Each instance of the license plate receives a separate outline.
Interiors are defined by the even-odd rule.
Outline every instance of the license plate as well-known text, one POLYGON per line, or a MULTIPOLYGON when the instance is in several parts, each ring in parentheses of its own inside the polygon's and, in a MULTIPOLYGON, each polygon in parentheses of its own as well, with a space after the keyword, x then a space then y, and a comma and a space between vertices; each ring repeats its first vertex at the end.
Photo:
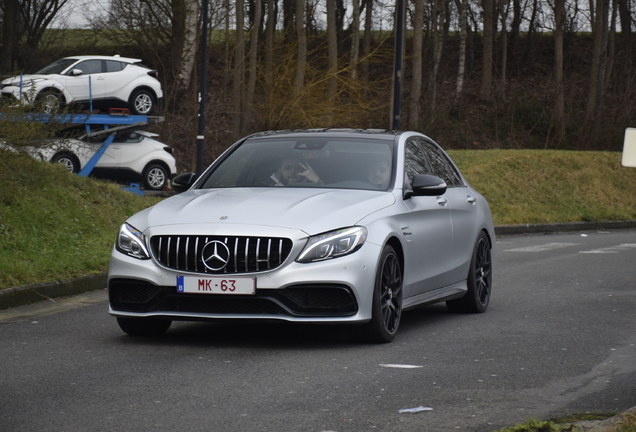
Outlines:
POLYGON ((218 294, 251 295, 255 295, 255 278, 249 277, 208 277, 186 276, 177 276, 177 291, 180 293, 218 294))

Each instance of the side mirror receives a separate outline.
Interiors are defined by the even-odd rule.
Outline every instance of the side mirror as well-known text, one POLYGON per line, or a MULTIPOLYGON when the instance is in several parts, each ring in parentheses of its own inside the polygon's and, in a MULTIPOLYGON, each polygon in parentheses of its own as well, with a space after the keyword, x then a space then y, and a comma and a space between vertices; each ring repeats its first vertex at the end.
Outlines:
POLYGON ((194 173, 184 173, 176 176, 173 180, 172 185, 172 189, 179 193, 185 192, 187 190, 194 184, 197 179, 197 175, 194 173))
POLYGON ((446 191, 447 185, 441 178, 430 175, 416 175, 413 180, 412 185, 412 191, 409 191, 408 196, 436 196, 443 195, 446 191))
POLYGON ((83 74, 83 71, 79 69, 75 68, 76 69, 72 69, 70 74, 73 76, 78 76, 83 74))

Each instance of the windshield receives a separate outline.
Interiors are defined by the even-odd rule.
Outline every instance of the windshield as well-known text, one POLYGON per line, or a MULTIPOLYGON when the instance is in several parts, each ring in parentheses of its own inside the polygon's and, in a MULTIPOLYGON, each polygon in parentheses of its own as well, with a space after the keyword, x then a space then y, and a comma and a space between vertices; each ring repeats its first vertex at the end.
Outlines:
POLYGON ((73 63, 77 62, 77 59, 69 58, 62 58, 47 66, 35 73, 38 74, 60 74, 68 67, 73 63))
POLYGON ((392 182, 392 141, 369 138, 338 138, 322 136, 301 137, 249 138, 214 169, 203 183, 202 188, 261 187, 318 187, 348 189, 387 190, 392 182))

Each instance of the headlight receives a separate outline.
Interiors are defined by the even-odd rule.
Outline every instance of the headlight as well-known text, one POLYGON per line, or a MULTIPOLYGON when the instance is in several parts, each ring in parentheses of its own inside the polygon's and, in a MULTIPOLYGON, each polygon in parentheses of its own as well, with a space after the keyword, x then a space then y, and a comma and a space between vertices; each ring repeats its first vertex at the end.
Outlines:
POLYGON ((299 256, 297 262, 305 263, 324 260, 343 256, 357 251, 365 243, 367 236, 367 230, 363 227, 352 227, 350 228, 345 228, 314 236, 309 238, 307 244, 299 256))
POLYGON ((121 225, 121 228, 116 243, 116 249, 120 252, 129 256, 140 259, 149 259, 150 255, 145 245, 144 236, 140 231, 128 224, 121 225))

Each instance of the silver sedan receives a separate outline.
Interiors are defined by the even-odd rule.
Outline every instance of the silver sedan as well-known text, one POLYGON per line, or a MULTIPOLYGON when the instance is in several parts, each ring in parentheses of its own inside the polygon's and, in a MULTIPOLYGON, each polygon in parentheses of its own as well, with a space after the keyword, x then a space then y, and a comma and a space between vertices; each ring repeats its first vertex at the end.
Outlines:
POLYGON ((327 129, 296 131, 262 132, 241 139, 221 155, 200 177, 185 173, 175 178, 174 187, 185 191, 131 217, 122 226, 111 256, 108 282, 110 311, 123 331, 132 335, 155 335, 165 333, 173 320, 280 320, 309 323, 348 324, 361 339, 376 342, 391 342, 398 331, 402 311, 418 305, 445 302, 451 311, 477 313, 486 311, 491 295, 495 234, 488 202, 469 185, 446 153, 431 139, 417 132, 327 129))

